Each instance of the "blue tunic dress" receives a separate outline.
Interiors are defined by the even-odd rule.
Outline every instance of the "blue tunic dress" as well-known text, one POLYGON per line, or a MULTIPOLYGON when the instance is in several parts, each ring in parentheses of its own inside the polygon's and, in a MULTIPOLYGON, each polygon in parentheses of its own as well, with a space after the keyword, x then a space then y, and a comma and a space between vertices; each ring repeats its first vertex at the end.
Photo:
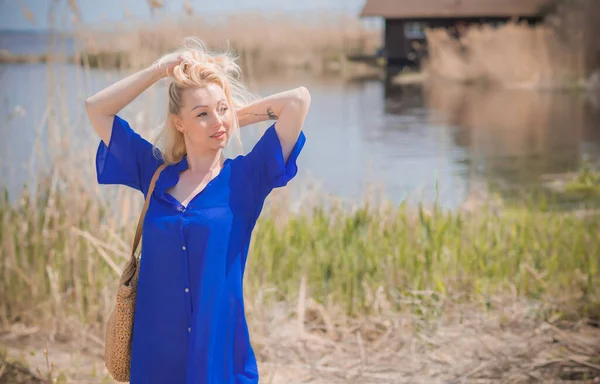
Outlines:
MULTIPOLYGON (((296 160, 306 140, 302 131, 288 159, 285 163, 280 142, 273 124, 247 155, 225 160, 221 172, 185 207, 165 191, 178 183, 180 172, 188 168, 187 158, 165 168, 158 179, 145 217, 132 347, 131 384, 153 384, 258 383, 258 372, 245 317, 242 283, 251 234, 265 199, 272 189, 286 185, 297 173, 296 160)), ((96 167, 98 183, 126 185, 147 194, 152 176, 162 162, 153 156, 153 146, 130 128, 126 121, 115 116, 108 148, 101 140, 97 150, 96 167)))

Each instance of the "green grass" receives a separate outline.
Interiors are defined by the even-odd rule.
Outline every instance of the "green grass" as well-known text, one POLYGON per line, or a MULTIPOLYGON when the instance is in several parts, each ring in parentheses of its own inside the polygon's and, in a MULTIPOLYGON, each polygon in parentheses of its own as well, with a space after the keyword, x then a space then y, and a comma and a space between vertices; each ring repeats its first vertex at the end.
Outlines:
MULTIPOLYGON (((308 211, 292 214, 276 209, 266 209, 255 229, 245 277, 246 295, 254 295, 262 286, 276 287, 274 300, 296 300, 300 279, 306 276, 309 295, 318 301, 343 307, 349 315, 369 313, 377 310, 373 293, 383 290, 387 302, 397 311, 416 309, 401 298, 429 291, 428 298, 435 301, 444 298, 463 301, 489 303, 487 298, 510 293, 546 302, 558 309, 576 309, 580 315, 597 316, 600 299, 600 214, 579 215, 520 207, 497 211, 483 209, 474 214, 400 206, 371 206, 366 202, 359 207, 345 208, 338 204, 321 204, 308 211)), ((65 316, 76 314, 85 324, 103 324, 118 276, 107 262, 108 258, 123 266, 135 223, 120 228, 115 223, 119 221, 90 194, 48 189, 37 198, 25 197, 17 204, 9 205, 6 191, 0 202, 0 240, 2 259, 0 266, 0 320, 6 324, 16 321, 34 322, 45 316, 65 316), (112 239, 112 234, 123 240, 122 245, 112 239)))
POLYGON ((596 199, 600 198, 600 172, 595 171, 589 163, 585 163, 575 177, 565 184, 565 192, 568 193, 582 196, 588 200, 591 199, 596 199))
POLYGON ((403 306, 395 299, 412 290, 432 291, 444 296, 461 296, 468 300, 478 300, 487 296, 515 291, 518 295, 537 299, 567 302, 574 299, 597 303, 599 298, 600 276, 598 255, 600 242, 598 216, 579 218, 566 214, 537 212, 525 209, 513 210, 500 214, 482 212, 476 215, 466 216, 459 213, 436 211, 427 214, 422 208, 411 214, 405 206, 381 211, 362 207, 353 212, 332 212, 319 208, 310 214, 293 217, 285 225, 276 226, 271 218, 264 218, 256 234, 250 275, 264 283, 275 284, 288 295, 293 293, 301 274, 306 274, 313 296, 323 301, 328 297, 347 308, 348 313, 368 311, 373 307, 367 291, 374 292, 381 285, 398 310, 403 306))

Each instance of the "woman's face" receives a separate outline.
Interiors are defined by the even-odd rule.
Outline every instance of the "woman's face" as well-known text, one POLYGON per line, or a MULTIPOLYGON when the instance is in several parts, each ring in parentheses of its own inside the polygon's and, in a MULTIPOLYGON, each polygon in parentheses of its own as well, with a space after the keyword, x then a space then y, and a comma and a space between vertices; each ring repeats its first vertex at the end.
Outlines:
POLYGON ((229 105, 225 94, 222 88, 218 84, 210 83, 204 87, 190 88, 183 90, 182 97, 182 105, 178 118, 175 119, 175 127, 184 134, 186 141, 186 145, 191 145, 201 150, 217 150, 225 147, 231 135, 233 124, 232 106, 229 105))

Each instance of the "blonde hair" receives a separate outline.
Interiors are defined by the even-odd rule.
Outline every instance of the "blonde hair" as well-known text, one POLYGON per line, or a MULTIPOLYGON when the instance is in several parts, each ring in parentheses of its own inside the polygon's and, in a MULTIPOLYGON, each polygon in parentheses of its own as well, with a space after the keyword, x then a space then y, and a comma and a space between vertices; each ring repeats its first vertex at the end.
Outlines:
POLYGON ((216 84, 223 89, 233 117, 232 136, 241 144, 239 133, 239 123, 234 109, 239 108, 258 98, 250 92, 240 80, 241 74, 241 68, 235 63, 238 57, 229 48, 224 52, 218 53, 210 52, 199 38, 192 37, 186 37, 183 42, 182 47, 175 52, 164 55, 153 64, 159 66, 171 59, 180 55, 184 56, 183 61, 175 67, 170 75, 171 82, 168 88, 168 108, 167 115, 156 141, 160 152, 160 156, 166 163, 171 164, 179 162, 187 152, 183 134, 174 127, 173 116, 179 114, 181 109, 182 92, 188 88, 203 87, 210 83, 216 84))

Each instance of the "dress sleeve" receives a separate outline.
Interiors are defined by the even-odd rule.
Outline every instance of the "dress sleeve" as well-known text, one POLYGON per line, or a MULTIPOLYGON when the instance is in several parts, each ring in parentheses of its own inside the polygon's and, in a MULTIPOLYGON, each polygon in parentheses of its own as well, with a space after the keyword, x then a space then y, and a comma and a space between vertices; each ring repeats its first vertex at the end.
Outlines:
POLYGON ((98 147, 96 157, 96 166, 97 180, 99 184, 118 184, 125 185, 140 191, 146 195, 153 174, 163 161, 157 158, 153 152, 154 146, 130 128, 128 122, 115 115, 113 122, 110 140, 108 148, 101 139, 98 147))
POLYGON ((273 123, 266 131, 246 157, 248 162, 253 179, 252 181, 257 192, 261 195, 266 195, 274 188, 285 186, 297 174, 298 168, 296 162, 306 140, 305 134, 301 131, 299 136, 286 162, 284 162, 283 150, 273 123))

